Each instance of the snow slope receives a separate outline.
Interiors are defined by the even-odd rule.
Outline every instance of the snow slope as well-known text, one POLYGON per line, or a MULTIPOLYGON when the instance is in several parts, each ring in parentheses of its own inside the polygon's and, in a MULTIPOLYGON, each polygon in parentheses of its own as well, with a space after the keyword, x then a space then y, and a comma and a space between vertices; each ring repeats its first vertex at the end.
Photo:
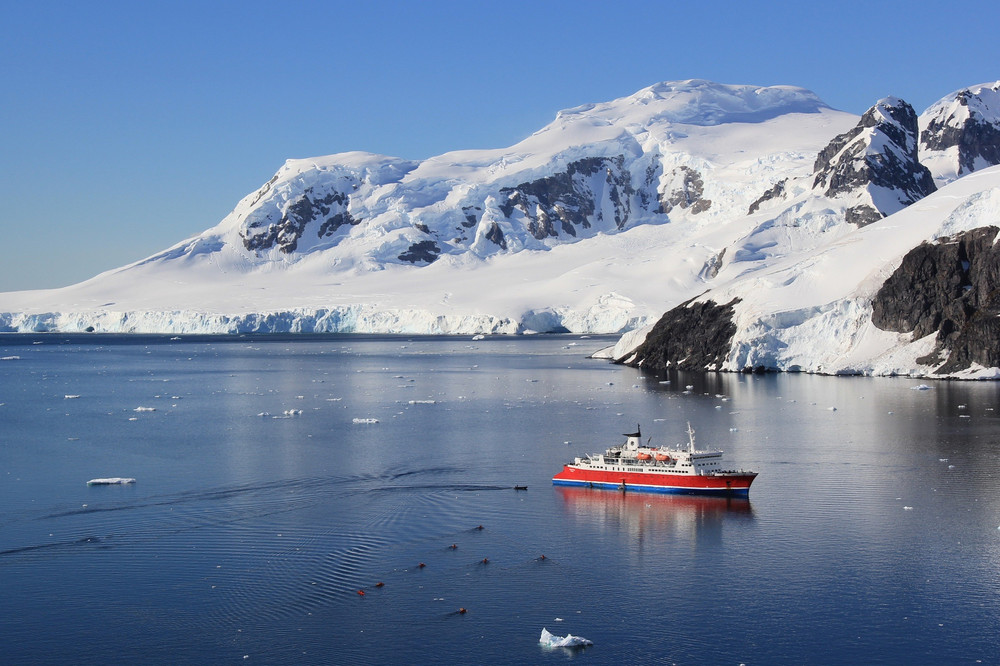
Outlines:
POLYGON ((702 291, 707 268, 720 248, 746 232, 745 212, 750 202, 780 178, 809 173, 816 153, 830 137, 856 123, 857 117, 830 109, 809 91, 793 87, 730 86, 694 80, 654 85, 623 99, 561 111, 551 124, 509 149, 451 152, 419 163, 359 152, 287 162, 267 184, 242 200, 218 226, 145 260, 63 289, 0 294, 0 330, 73 330, 195 332, 276 331, 338 331, 430 333, 514 333, 526 330, 623 331, 658 315, 667 302, 702 291))

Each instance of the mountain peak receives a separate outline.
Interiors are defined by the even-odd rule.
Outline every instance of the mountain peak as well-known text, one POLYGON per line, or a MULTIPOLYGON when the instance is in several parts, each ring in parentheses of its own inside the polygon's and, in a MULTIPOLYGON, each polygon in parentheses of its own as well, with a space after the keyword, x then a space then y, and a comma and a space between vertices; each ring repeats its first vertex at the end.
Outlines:
POLYGON ((602 118, 611 122, 629 121, 644 124, 640 118, 645 117, 651 121, 700 126, 713 126, 729 123, 758 123, 789 113, 817 113, 831 108, 811 91, 795 86, 764 86, 723 84, 701 79, 691 79, 679 81, 665 81, 644 88, 631 95, 604 103, 584 105, 558 112, 557 119, 580 115, 602 118))
POLYGON ((937 180, 941 183, 947 183, 971 172, 1000 163, 1000 80, 992 83, 984 83, 954 91, 929 107, 920 117, 920 151, 922 161, 928 165, 937 180))

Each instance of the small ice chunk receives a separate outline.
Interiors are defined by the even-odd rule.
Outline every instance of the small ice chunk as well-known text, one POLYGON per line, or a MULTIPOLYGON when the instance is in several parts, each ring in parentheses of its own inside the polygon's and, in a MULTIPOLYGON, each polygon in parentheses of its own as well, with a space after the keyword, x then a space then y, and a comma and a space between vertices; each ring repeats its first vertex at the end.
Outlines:
POLYGON ((910 388, 912 389, 910 390, 929 390, 933 387, 931 387, 925 384, 921 384, 910 388))
POLYGON ((913 510, 913 507, 911 506, 904 506, 903 509, 908 511, 913 510))
POLYGON ((156 411, 156 407, 150 407, 138 406, 140 407, 136 407, 133 411, 138 412, 152 412, 156 411))
POLYGON ((408 404, 414 405, 419 404, 436 404, 436 400, 429 399, 427 400, 408 400, 408 404))
POLYGON ((293 416, 300 415, 304 412, 300 409, 287 409, 289 410, 284 410, 283 414, 286 416, 293 416))
POLYGON ((585 638, 568 634, 564 637, 554 635, 549 632, 543 627, 540 637, 539 643, 546 647, 567 647, 571 648, 588 646, 593 645, 593 642, 585 638))
POLYGON ((7 361, 20 360, 20 356, 19 356, 13 355, 15 356, 8 356, 0 357, 0 361, 7 361))
POLYGON ((837 408, 834 406, 832 406, 827 408, 828 411, 837 411, 837 408))
POLYGON ((121 485, 134 484, 137 480, 134 478, 118 477, 111 477, 107 478, 98 478, 92 479, 87 482, 87 485, 121 485))
POLYGON ((80 395, 76 394, 66 394, 65 396, 64 394, 64 399, 76 399, 80 398, 80 395))
POLYGON ((355 424, 375 424, 379 423, 379 420, 375 418, 353 418, 352 422, 355 424))

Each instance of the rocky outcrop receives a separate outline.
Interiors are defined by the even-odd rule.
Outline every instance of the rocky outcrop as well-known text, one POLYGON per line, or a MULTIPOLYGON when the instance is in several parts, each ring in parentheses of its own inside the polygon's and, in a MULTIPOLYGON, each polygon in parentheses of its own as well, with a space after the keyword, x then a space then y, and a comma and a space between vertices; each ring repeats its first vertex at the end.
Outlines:
POLYGON ((333 189, 323 194, 318 193, 311 187, 305 189, 301 194, 287 202, 283 209, 266 213, 263 217, 249 220, 240 234, 244 247, 251 251, 269 250, 276 247, 283 253, 288 254, 297 251, 301 239, 309 226, 319 222, 316 233, 318 238, 329 236, 344 225, 355 225, 359 223, 348 211, 349 195, 339 189, 333 189), (275 220, 276 212, 280 212, 280 217, 275 220))
POLYGON ((933 161, 938 158, 946 162, 947 172, 941 175, 946 179, 960 177, 978 169, 1000 164, 1000 81, 994 83, 963 89, 931 106, 921 117, 920 152, 923 159, 933 161))
POLYGON ((974 362, 986 367, 1000 366, 1000 249, 995 244, 1000 227, 987 226, 918 246, 905 255, 900 265, 881 287, 873 301, 872 324, 883 330, 912 334, 914 340, 936 333, 936 347, 933 353, 918 361, 934 367, 937 374, 949 374, 969 368, 974 362))
POLYGON ((575 237, 579 228, 588 229, 604 221, 604 211, 610 209, 613 219, 613 228, 621 231, 629 221, 632 191, 630 174, 624 167, 624 155, 612 158, 598 157, 581 159, 567 164, 565 171, 500 190, 501 210, 509 219, 517 209, 525 217, 528 232, 538 240, 565 235, 575 237))
POLYGON ((434 262, 441 253, 441 249, 435 241, 426 240, 411 244, 409 248, 398 256, 399 260, 411 263, 422 263, 429 264, 434 262))
POLYGON ((910 104, 892 97, 881 100, 866 112, 854 128, 834 138, 818 155, 814 167, 813 189, 830 198, 842 197, 855 200, 847 210, 847 220, 860 227, 890 215, 936 190, 930 171, 918 161, 917 143, 918 127, 916 115, 910 104))
POLYGON ((721 306, 713 301, 683 303, 664 314, 653 327, 642 344, 628 357, 617 361, 652 372, 664 372, 669 369, 696 370, 719 370, 729 353, 732 340, 737 329, 734 319, 734 307, 740 300, 735 299, 721 306))
POLYGON ((712 201, 704 198, 704 184, 702 176, 698 171, 686 166, 680 166, 673 170, 671 181, 660 192, 659 200, 661 213, 669 214, 674 208, 689 209, 691 213, 696 214, 706 211, 711 207, 712 201))
POLYGON ((761 205, 768 201, 779 198, 784 195, 786 186, 788 179, 786 178, 779 181, 762 195, 750 204, 747 215, 751 215, 759 210, 761 205))

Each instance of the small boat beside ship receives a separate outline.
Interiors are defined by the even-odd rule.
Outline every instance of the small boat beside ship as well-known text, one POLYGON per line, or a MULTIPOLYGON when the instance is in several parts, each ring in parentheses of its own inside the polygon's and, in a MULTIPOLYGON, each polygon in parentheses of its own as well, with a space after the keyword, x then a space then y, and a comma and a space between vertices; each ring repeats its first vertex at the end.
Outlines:
POLYGON ((724 468, 722 450, 698 450, 695 445, 694 432, 689 422, 688 427, 689 442, 685 448, 652 447, 642 443, 641 427, 636 432, 623 434, 626 440, 623 444, 610 447, 602 454, 591 454, 584 457, 576 457, 573 462, 564 464, 563 470, 553 477, 553 484, 664 493, 699 494, 746 497, 757 472, 724 468))

